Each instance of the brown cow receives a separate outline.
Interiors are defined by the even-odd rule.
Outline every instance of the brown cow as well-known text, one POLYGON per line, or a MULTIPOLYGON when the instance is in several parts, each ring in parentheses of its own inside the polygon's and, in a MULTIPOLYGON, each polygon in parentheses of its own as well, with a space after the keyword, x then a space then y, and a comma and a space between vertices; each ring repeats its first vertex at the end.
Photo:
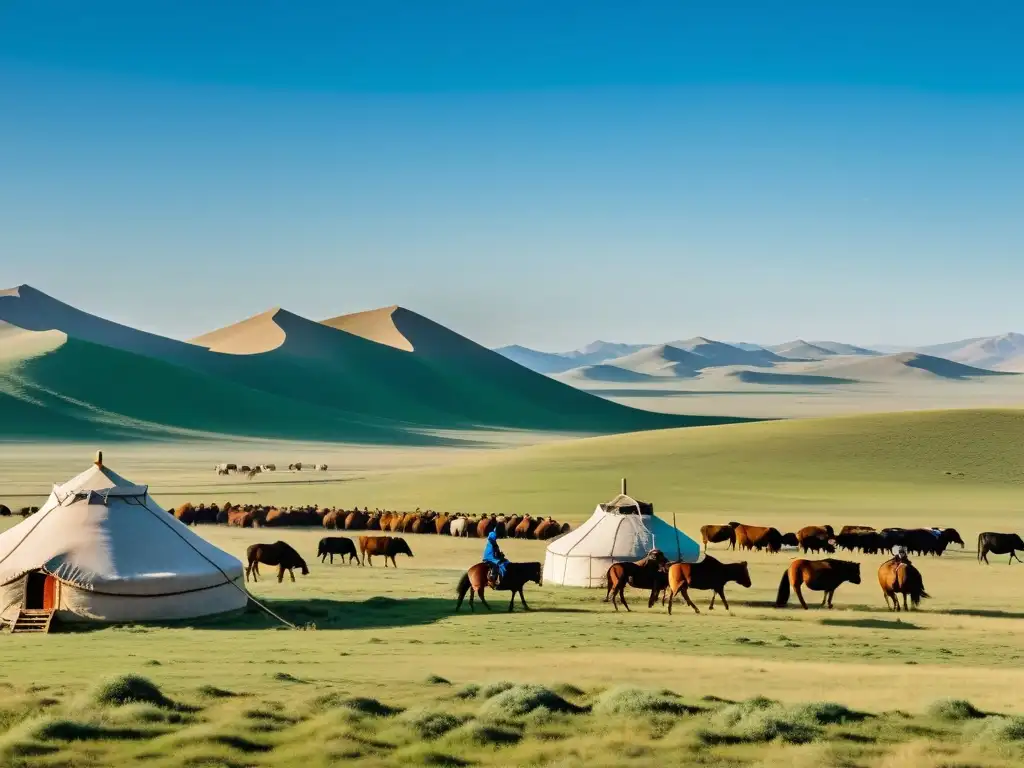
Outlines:
POLYGON ((189 501, 174 510, 174 516, 181 522, 186 525, 192 525, 195 521, 195 508, 189 501))
POLYGON ((705 554, 707 550, 708 543, 719 543, 729 541, 728 549, 736 549, 736 528, 740 524, 736 523, 730 523, 725 525, 711 524, 705 525, 700 528, 705 554))
POLYGON ((855 525, 844 525, 840 531, 840 535, 872 533, 876 531, 876 529, 869 526, 855 525))
POLYGON ((252 512, 236 508, 228 513, 227 525, 248 528, 254 527, 254 517, 252 512))
POLYGON ((740 525, 735 528, 737 546, 739 550, 750 549, 767 549, 771 553, 777 553, 782 547, 782 535, 776 528, 745 525, 740 525))
POLYGON ((300 568, 302 575, 308 575, 309 571, 306 562, 287 542, 279 541, 272 544, 253 544, 247 548, 247 558, 248 564, 245 570, 246 582, 252 575, 253 581, 258 581, 260 563, 278 567, 278 580, 280 584, 283 580, 286 569, 294 583, 295 579, 293 569, 300 568))
POLYGON ((441 514, 436 517, 434 521, 435 530, 438 535, 448 535, 450 531, 451 518, 445 514, 441 514))
POLYGON ((395 554, 405 554, 413 558, 413 553, 404 539, 400 537, 380 536, 361 536, 358 541, 364 564, 372 565, 372 555, 383 555, 386 568, 389 557, 393 565, 397 568, 397 564, 395 560, 395 554))
POLYGON ((835 538, 834 532, 832 526, 806 526, 797 531, 796 535, 799 545, 807 551, 804 547, 804 539, 810 539, 827 542, 835 538))

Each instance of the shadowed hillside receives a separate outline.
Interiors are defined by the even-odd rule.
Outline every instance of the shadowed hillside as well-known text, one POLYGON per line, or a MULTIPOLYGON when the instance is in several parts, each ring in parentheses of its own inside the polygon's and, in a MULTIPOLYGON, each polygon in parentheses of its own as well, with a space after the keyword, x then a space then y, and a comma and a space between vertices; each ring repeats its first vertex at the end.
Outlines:
POLYGON ((851 360, 826 362, 814 371, 819 374, 872 381, 882 381, 905 378, 960 380, 1013 374, 977 368, 941 358, 914 352, 904 352, 891 355, 851 360))
POLYGON ((600 437, 518 449, 456 468, 375 479, 354 484, 352 492, 391 505, 414 503, 441 508, 501 509, 535 513, 587 514, 602 494, 612 492, 619 477, 628 476, 631 487, 651 501, 673 500, 675 508, 693 510, 706 501, 725 505, 734 493, 737 506, 781 506, 790 511, 799 504, 813 510, 841 502, 868 506, 880 496, 891 500, 903 493, 948 494, 952 483, 995 488, 1024 487, 1024 410, 967 410, 887 414, 811 420, 780 421, 600 437))

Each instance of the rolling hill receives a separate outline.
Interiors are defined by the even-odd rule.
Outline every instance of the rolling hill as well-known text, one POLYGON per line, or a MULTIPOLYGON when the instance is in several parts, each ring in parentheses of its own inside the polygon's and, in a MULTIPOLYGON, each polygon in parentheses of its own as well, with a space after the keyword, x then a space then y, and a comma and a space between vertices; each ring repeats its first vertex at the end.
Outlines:
POLYGON ((1024 334, 1011 333, 994 336, 975 338, 920 348, 919 352, 943 357, 957 362, 976 367, 1000 370, 1017 371, 1024 370, 1024 334))
POLYGON ((1022 491, 1024 472, 1019 458, 1024 452, 1024 410, 957 410, 902 413, 719 426, 575 440, 506 451, 463 466, 359 481, 352 491, 390 506, 419 505, 450 509, 486 509, 585 517, 597 502, 614 493, 619 477, 628 477, 632 491, 666 511, 694 512, 702 509, 747 510, 755 523, 765 519, 766 510, 805 510, 810 516, 826 508, 862 514, 880 504, 875 516, 889 514, 891 503, 905 497, 935 519, 937 506, 958 487, 971 486, 976 500, 983 489, 1004 489, 1011 495, 1022 491))
POLYGON ((709 339, 705 337, 695 337, 687 340, 670 342, 670 346, 696 354, 705 360, 704 367, 742 365, 761 367, 768 367, 786 359, 766 349, 745 350, 722 342, 709 339))
POLYGON ((597 434, 720 422, 715 418, 667 416, 628 408, 580 391, 528 370, 413 312, 397 307, 343 316, 319 324, 278 307, 186 343, 146 333, 84 313, 25 285, 0 297, 0 320, 14 328, 65 333, 67 342, 39 357, 17 357, 4 369, 5 393, 32 392, 36 400, 72 417, 71 425, 89 420, 70 403, 100 415, 95 421, 118 423, 119 434, 174 430, 194 430, 238 435, 402 443, 419 440, 425 431, 513 429, 597 434), (81 373, 83 365, 119 373, 96 389, 81 373), (132 400, 135 396, 162 401, 144 406, 132 400), (40 399, 43 392, 57 400, 40 399))
POLYGON ((929 379, 962 380, 1011 374, 972 367, 943 358, 912 352, 895 353, 897 354, 858 359, 841 358, 826 362, 812 369, 815 374, 868 381, 889 381, 908 378, 929 379))

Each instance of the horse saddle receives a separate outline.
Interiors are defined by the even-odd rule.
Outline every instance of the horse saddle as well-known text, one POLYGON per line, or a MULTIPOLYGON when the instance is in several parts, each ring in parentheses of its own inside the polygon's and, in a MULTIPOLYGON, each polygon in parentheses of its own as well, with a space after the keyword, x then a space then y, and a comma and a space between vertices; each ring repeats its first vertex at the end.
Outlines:
POLYGON ((487 580, 489 588, 495 589, 499 585, 500 579, 500 571, 496 565, 491 565, 488 570, 487 580))

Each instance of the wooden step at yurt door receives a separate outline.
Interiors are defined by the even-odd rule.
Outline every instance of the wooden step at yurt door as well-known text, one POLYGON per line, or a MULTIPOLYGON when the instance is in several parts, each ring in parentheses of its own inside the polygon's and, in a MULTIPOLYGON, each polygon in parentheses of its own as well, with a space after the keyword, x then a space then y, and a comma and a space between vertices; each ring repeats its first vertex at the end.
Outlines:
POLYGON ((44 610, 22 609, 17 615, 13 623, 11 629, 12 633, 49 633, 52 624, 53 610, 44 610))

